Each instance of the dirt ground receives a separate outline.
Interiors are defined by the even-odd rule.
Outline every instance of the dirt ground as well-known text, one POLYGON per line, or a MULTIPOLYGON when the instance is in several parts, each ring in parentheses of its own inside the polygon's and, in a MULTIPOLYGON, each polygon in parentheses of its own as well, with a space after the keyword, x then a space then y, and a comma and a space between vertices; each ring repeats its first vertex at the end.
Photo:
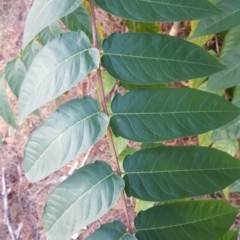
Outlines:
MULTIPOLYGON (((0 133, 3 137, 4 146, 0 146, 0 169, 5 168, 6 182, 8 193, 8 203, 11 226, 17 231, 21 240, 43 240, 47 239, 44 233, 43 228, 42 217, 43 207, 47 197, 51 190, 75 170, 81 166, 82 162, 88 154, 87 162, 92 162, 98 159, 103 159, 114 165, 108 149, 108 144, 107 139, 103 139, 94 147, 90 151, 83 154, 66 166, 49 177, 39 182, 33 184, 28 182, 24 175, 22 166, 23 152, 26 142, 33 130, 45 119, 50 115, 50 113, 60 105, 59 101, 54 101, 41 108, 41 118, 34 115, 29 116, 25 122, 20 126, 18 130, 15 130, 9 126, 0 118, 0 133)), ((30 0, 0 0, 0 72, 4 69, 7 63, 18 55, 21 47, 24 24, 26 17, 32 1, 30 0)), ((99 220, 77 234, 74 239, 83 240, 92 232, 103 223, 118 219, 125 219, 121 205, 121 203, 117 203, 113 209, 99 220)), ((116 18, 111 17, 98 10, 97 17, 106 35, 114 31, 122 32, 125 29, 122 21, 116 18)), ((62 101, 64 102, 76 97, 81 97, 90 91, 88 82, 95 81, 95 74, 93 73, 86 80, 63 95, 62 101)), ((2 195, 0 198, 0 240, 11 240, 7 227, 4 222, 4 214, 2 204, 2 195)), ((7 90, 10 102, 16 116, 18 116, 17 107, 17 100, 8 87, 7 90)), ((176 144, 180 145, 193 144, 197 144, 196 138, 179 140, 169 143, 171 145, 176 144)), ((129 201, 128 206, 132 223, 135 215, 133 203, 129 201)), ((239 195, 233 197, 235 204, 239 205, 238 201, 239 195)), ((2 180, 2 172, 0 172, 0 177, 2 180)), ((234 227, 238 228, 238 224, 234 227)))

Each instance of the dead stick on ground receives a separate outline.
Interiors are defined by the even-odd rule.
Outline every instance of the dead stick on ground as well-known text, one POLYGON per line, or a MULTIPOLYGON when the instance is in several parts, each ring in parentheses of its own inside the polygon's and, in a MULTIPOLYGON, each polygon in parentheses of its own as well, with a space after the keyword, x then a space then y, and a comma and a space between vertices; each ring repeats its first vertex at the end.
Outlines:
POLYGON ((8 228, 8 230, 10 234, 12 240, 16 240, 16 237, 14 232, 10 223, 9 217, 8 206, 8 194, 6 186, 5 175, 5 171, 3 167, 2 170, 2 188, 3 204, 4 214, 5 218, 5 222, 8 228))

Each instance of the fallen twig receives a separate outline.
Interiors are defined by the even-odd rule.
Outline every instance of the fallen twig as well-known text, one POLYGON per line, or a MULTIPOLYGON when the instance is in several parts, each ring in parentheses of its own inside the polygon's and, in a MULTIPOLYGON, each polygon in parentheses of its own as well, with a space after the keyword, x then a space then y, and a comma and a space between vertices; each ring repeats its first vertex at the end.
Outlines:
POLYGON ((5 170, 6 169, 2 168, 2 186, 3 192, 2 190, 3 202, 3 206, 5 221, 6 226, 7 224, 8 230, 12 240, 16 240, 16 237, 14 232, 10 223, 9 217, 8 206, 8 194, 6 186, 5 175, 5 170))

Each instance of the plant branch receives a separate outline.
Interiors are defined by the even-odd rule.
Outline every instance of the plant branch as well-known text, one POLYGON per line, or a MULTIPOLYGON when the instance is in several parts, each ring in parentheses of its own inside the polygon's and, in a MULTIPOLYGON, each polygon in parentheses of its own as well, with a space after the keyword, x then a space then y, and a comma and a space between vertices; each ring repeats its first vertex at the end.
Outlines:
MULTIPOLYGON (((90 0, 91 12, 92 33, 93 37, 93 44, 95 48, 99 49, 97 35, 96 21, 94 5, 94 0, 90 0)), ((100 90, 100 94, 102 106, 103 110, 108 117, 109 115, 107 108, 105 97, 104 90, 102 75, 100 67, 97 70, 97 79, 99 86, 100 90)), ((109 126, 107 130, 107 135, 109 139, 110 147, 112 149, 113 155, 114 160, 117 168, 117 170, 116 170, 118 175, 121 176, 121 172, 117 154, 112 135, 110 128, 109 126)), ((131 228, 131 223, 129 217, 127 208, 127 204, 125 196, 123 190, 121 196, 123 202, 123 206, 126 220, 128 225, 128 229, 130 233, 133 233, 132 226, 131 228)))

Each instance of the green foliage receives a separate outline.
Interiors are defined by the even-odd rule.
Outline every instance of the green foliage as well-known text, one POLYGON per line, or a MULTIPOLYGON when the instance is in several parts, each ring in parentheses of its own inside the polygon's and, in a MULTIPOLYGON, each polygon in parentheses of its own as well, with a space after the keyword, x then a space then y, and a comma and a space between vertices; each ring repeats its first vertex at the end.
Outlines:
POLYGON ((184 201, 181 202, 166 204, 151 208, 138 214, 135 220, 135 224, 137 232, 136 235, 137 239, 142 240, 147 240, 158 239, 165 240, 174 239, 178 235, 178 239, 211 240, 218 240, 229 228, 234 220, 239 209, 232 207, 226 203, 221 201, 184 201))
POLYGON ((220 62, 227 67, 226 70, 217 73, 211 76, 210 77, 207 85, 208 89, 212 90, 216 90, 229 88, 234 86, 238 84, 239 83, 240 67, 239 61, 240 51, 240 44, 239 44, 234 48, 222 58, 220 62))
POLYGON ((47 234, 50 239, 67 239, 71 237, 73 233, 77 232, 80 229, 104 215, 116 202, 124 186, 123 180, 117 175, 113 173, 110 166, 105 163, 97 160, 95 163, 85 166, 77 171, 71 176, 57 187, 49 196, 45 206, 43 220, 44 218, 44 228, 47 234))
POLYGON ((97 101, 87 96, 82 99, 75 99, 66 103, 60 107, 33 133, 28 142, 25 149, 24 166, 25 173, 29 181, 38 181, 46 177, 63 166, 76 156, 82 153, 93 145, 105 135, 108 123, 108 119, 106 115, 100 111, 97 101))
POLYGON ((229 0, 219 0, 215 6, 222 12, 203 19, 201 19, 195 31, 191 37, 192 38, 198 37, 200 36, 221 32, 227 30, 228 30, 239 25, 239 21, 238 20, 240 17, 240 0, 236 0, 231 2, 231 4, 229 4, 229 0))
MULTIPOLYGON (((102 74, 105 96, 109 94, 118 80, 128 93, 116 95, 112 101, 110 114, 106 112, 106 101, 103 96, 98 101, 89 96, 79 99, 74 99, 62 105, 34 131, 27 143, 24 154, 24 170, 29 181, 36 182, 48 176, 88 149, 107 134, 114 146, 112 153, 117 155, 116 163, 124 175, 114 173, 109 165, 100 160, 79 169, 54 189, 47 199, 43 214, 44 228, 49 240, 67 240, 82 228, 103 216, 117 201, 123 190, 130 196, 136 197, 136 210, 140 211, 135 219, 136 236, 132 235, 134 231, 128 222, 128 229, 119 221, 105 224, 93 233, 87 240, 101 239, 154 240, 190 239, 199 240, 237 240, 237 233, 229 230, 239 210, 222 201, 189 201, 193 197, 220 191, 227 187, 229 192, 239 189, 240 162, 233 157, 238 149, 240 103, 239 85, 234 88, 232 104, 223 98, 225 88, 232 87, 240 83, 239 76, 239 34, 240 0, 231 1, 225 0, 200 1, 158 0, 151 1, 143 0, 122 1, 104 0, 95 0, 96 4, 107 12, 132 21, 125 21, 129 30, 137 33, 112 34, 104 40, 103 49, 93 48, 90 43, 93 37, 93 46, 97 46, 97 40, 93 36, 97 29, 94 16, 89 13, 94 11, 94 4, 91 0, 91 11, 82 5, 83 0, 35 0, 27 18, 21 55, 9 63, 6 69, 6 78, 13 92, 19 99, 19 109, 21 121, 37 108, 58 97, 81 81, 90 73, 99 67, 101 51, 102 55, 101 63, 107 69, 102 74), (159 21, 186 21, 199 20, 191 23, 192 30, 189 42, 175 37, 160 34, 159 21), (219 61, 202 47, 214 34, 229 29, 225 37, 219 61), (199 146, 173 147, 165 146, 158 142, 184 137, 203 134, 199 136, 199 146), (190 80, 190 88, 171 88, 170 83, 190 80), (127 147, 129 140, 145 143, 136 147, 139 151, 132 147, 127 147), (59 18, 71 32, 64 33, 58 23, 59 18), (43 48, 33 38, 37 37, 43 48), (111 138, 111 131, 117 136, 111 138), (167 200, 175 202, 162 204, 167 200), (154 201, 161 202, 156 207, 154 201)), ((10 125, 17 126, 6 95, 3 75, 0 81, 0 114, 10 125)), ((99 93, 103 90, 100 83, 99 93)), ((98 40, 101 46, 100 36, 98 40)))
POLYGON ((61 29, 60 25, 56 22, 53 23, 42 30, 39 34, 39 39, 42 44, 45 45, 55 38, 61 36, 59 35, 63 33, 62 27, 61 29))
POLYGON ((205 50, 198 46, 178 38, 160 34, 124 33, 126 34, 112 34, 104 41, 103 46, 104 54, 102 58, 102 63, 109 73, 116 78, 125 82, 144 85, 151 84, 166 83, 183 80, 191 78, 197 78, 210 75, 225 68, 213 57, 205 50), (182 51, 178 51, 180 47, 182 51))
POLYGON ((44 47, 41 52, 37 55, 32 64, 31 67, 27 73, 21 89, 22 89, 19 99, 19 103, 20 121, 24 119, 27 115, 49 101, 53 100, 85 78, 92 70, 98 68, 99 64, 99 52, 96 48, 91 48, 89 40, 83 32, 71 32, 62 34, 60 37, 56 38, 44 47), (34 84, 32 83, 32 79, 34 79, 34 84), (38 65, 40 61, 42 64, 38 65))
POLYGON ((176 199, 180 199, 208 194, 218 191, 226 187, 239 178, 240 162, 226 153, 213 149, 202 147, 194 147, 161 147, 143 150, 125 158, 123 166, 125 171, 124 179, 126 184, 125 190, 128 196, 133 196, 139 199, 150 201, 163 201, 176 199))
POLYGON ((103 225, 90 236, 85 240, 97 240, 101 239, 108 240, 137 240, 134 236, 127 233, 126 230, 125 226, 120 221, 116 221, 112 223, 108 223, 103 225))
POLYGON ((0 116, 9 124, 14 128, 16 128, 18 127, 16 122, 15 117, 11 109, 11 108, 6 91, 5 86, 5 75, 0 73, 0 101, 1 99, 0 106, 0 116))
POLYGON ((49 0, 43 1, 35 0, 30 12, 29 13, 27 18, 25 27, 23 40, 23 44, 22 48, 25 49, 25 48, 32 39, 42 30, 54 22, 59 18, 63 17, 69 14, 79 7, 83 1, 84 0, 62 0, 60 4, 58 0, 49 0))
POLYGON ((143 142, 147 142, 164 141, 176 138, 190 136, 207 132, 225 124, 235 118, 240 114, 240 110, 236 107, 217 95, 192 89, 184 89, 171 88, 167 89, 141 89, 132 91, 122 96, 118 94, 113 101, 112 104, 113 117, 111 119, 111 126, 113 131, 116 136, 120 136, 134 141, 143 142))
POLYGON ((167 0, 160 1, 136 0, 126 1, 126 2, 111 0, 95 0, 96 4, 100 7, 106 11, 110 13, 126 19, 137 21, 153 22, 170 21, 180 21, 193 20, 197 19, 204 18, 213 14, 219 13, 218 9, 217 9, 210 3, 206 0, 196 1, 182 1, 174 0, 170 2, 167 0))

